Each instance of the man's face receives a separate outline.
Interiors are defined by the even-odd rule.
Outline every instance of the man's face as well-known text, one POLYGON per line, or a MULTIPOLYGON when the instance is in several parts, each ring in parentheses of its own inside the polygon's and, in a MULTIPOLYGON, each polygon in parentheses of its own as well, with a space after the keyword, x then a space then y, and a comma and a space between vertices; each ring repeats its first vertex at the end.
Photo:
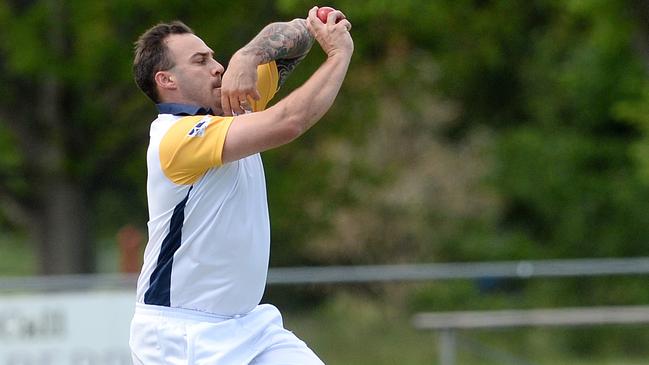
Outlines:
POLYGON ((200 38, 193 34, 171 34, 165 41, 171 57, 176 65, 168 71, 175 77, 179 100, 168 100, 172 102, 186 103, 211 108, 216 115, 222 115, 221 98, 221 77, 224 71, 224 67, 213 58, 214 53, 200 38))

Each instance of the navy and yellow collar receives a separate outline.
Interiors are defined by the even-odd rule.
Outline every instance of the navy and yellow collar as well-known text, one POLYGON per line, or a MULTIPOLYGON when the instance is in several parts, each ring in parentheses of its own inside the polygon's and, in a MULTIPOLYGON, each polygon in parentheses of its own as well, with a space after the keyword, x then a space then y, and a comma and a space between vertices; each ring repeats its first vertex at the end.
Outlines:
POLYGON ((211 115, 214 115, 211 109, 199 106, 187 104, 173 103, 160 103, 156 105, 160 114, 171 114, 179 116, 211 115))

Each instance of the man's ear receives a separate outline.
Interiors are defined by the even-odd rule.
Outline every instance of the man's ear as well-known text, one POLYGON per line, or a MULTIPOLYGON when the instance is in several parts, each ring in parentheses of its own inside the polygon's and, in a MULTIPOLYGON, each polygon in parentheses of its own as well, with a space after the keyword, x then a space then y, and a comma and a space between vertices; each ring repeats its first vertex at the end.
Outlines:
POLYGON ((165 71, 158 71, 154 77, 156 83, 160 88, 165 89, 172 90, 177 88, 175 77, 171 72, 165 71))

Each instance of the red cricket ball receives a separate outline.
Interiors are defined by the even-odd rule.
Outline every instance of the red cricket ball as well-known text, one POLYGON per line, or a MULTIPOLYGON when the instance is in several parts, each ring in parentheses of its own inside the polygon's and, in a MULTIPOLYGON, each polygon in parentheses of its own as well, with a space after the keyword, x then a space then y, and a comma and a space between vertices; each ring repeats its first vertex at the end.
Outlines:
POLYGON ((327 21, 327 18, 329 13, 335 10, 334 8, 326 6, 322 7, 320 7, 317 11, 317 17, 324 23, 328 22, 327 21))

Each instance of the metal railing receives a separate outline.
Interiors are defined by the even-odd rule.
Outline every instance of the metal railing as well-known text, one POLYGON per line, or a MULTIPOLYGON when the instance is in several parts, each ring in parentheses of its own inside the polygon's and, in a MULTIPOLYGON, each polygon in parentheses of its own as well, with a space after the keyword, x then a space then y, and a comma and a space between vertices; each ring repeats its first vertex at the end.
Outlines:
POLYGON ((439 365, 456 365, 456 334, 458 330, 475 329, 490 329, 520 327, 530 327, 587 326, 621 324, 649 324, 649 306, 619 306, 617 307, 560 308, 548 309, 477 311, 441 312, 419 313, 414 316, 412 322, 415 328, 423 330, 435 330, 439 333, 438 348, 439 365))
MULTIPOLYGON (((318 284, 331 283, 398 282, 467 279, 502 278, 514 278, 525 279, 549 277, 566 277, 632 275, 649 274, 649 257, 634 258, 580 259, 459 263, 438 263, 385 265, 273 268, 269 269, 267 284, 274 285, 318 284)), ((26 277, 8 277, 0 278, 0 291, 47 291, 134 288, 138 276, 131 274, 93 274, 89 275, 69 275, 26 277)))

